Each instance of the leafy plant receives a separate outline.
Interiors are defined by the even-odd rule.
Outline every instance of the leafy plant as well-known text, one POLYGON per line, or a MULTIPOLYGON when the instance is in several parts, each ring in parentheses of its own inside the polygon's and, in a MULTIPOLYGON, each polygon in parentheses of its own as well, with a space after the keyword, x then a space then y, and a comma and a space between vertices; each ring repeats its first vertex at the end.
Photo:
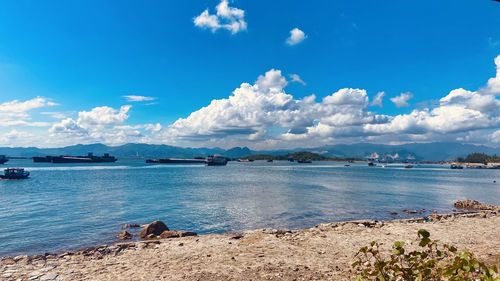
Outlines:
POLYGON ((484 263, 476 259, 472 253, 468 251, 464 251, 458 252, 456 248, 447 244, 439 245, 439 241, 430 239, 430 234, 427 230, 421 229, 418 232, 418 245, 422 250, 406 251, 404 242, 398 241, 393 244, 393 250, 390 256, 387 258, 382 257, 380 250, 380 244, 374 240, 369 246, 362 247, 355 256, 356 260, 351 266, 358 272, 355 280, 402 281, 428 281, 439 281, 443 280, 454 281, 476 280, 493 281, 500 281, 500 277, 496 266, 488 266, 484 263))

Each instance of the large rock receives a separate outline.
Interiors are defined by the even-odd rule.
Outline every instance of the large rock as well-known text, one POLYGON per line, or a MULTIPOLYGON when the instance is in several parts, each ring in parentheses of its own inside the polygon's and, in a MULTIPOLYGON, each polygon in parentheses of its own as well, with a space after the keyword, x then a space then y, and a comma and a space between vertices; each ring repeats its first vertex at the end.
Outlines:
POLYGON ((500 211, 500 206, 490 205, 484 204, 478 201, 474 200, 467 199, 467 200, 460 201, 462 200, 457 201, 454 203, 454 207, 460 209, 479 210, 483 210, 500 211))
POLYGON ((121 240, 127 240, 132 238, 132 236, 129 232, 125 231, 123 231, 117 234, 117 238, 121 240))
POLYGON ((169 229, 166 224, 161 221, 155 221, 145 226, 143 230, 141 231, 140 236, 141 238, 146 239, 152 235, 150 234, 157 236, 161 235, 164 231, 168 231, 169 229))

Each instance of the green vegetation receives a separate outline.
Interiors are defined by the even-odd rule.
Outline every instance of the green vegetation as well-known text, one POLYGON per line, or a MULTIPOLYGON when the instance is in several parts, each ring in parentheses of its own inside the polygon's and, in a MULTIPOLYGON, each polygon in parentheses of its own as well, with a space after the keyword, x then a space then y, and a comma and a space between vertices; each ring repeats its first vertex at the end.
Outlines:
POLYGON ((324 161, 331 160, 335 161, 339 161, 356 160, 353 158, 346 158, 326 157, 316 153, 304 151, 289 153, 285 155, 275 155, 261 154, 251 155, 244 158, 251 160, 287 160, 291 158, 296 160, 301 159, 301 160, 324 161))
POLYGON ((401 280, 420 280, 438 281, 442 280, 457 281, 473 280, 494 281, 500 281, 500 277, 496 266, 489 267, 475 258, 473 254, 467 251, 458 252, 456 248, 445 244, 440 246, 437 240, 431 240, 429 232, 423 229, 418 231, 418 246, 423 250, 419 251, 407 251, 404 247, 404 243, 400 241, 395 242, 393 246, 393 253, 386 259, 383 258, 379 250, 379 243, 374 241, 368 246, 362 247, 356 255, 356 260, 352 265, 357 272, 356 280, 376 280, 380 281, 401 280))
POLYGON ((457 162, 477 163, 485 163, 483 164, 492 163, 496 163, 500 162, 500 156, 495 155, 491 156, 484 153, 471 153, 464 158, 462 157, 457 158, 457 162))

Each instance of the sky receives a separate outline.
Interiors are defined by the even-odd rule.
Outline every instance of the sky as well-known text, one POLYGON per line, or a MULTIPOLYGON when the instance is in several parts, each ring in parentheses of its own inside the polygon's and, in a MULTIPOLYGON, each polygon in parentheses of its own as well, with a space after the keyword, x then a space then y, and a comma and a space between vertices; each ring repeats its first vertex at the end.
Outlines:
POLYGON ((134 1, 66 0, 36 1, 20 0, 16 1, 0 1, 0 146, 58 147, 82 143, 104 143, 110 145, 129 143, 149 143, 196 147, 219 147, 248 146, 255 149, 310 147, 328 144, 369 142, 391 144, 444 141, 500 146, 500 3, 490 0, 356 1, 284 1, 244 0, 134 1))

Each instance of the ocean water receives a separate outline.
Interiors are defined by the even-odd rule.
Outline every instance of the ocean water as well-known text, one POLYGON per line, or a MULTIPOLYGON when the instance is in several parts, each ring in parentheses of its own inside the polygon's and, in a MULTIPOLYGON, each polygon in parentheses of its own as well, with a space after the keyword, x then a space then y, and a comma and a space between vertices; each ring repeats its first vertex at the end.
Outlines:
POLYGON ((355 164, 346 168, 342 162, 318 162, 311 164, 290 163, 285 161, 244 163, 230 162, 226 167, 209 167, 198 165, 149 165, 140 160, 121 160, 116 163, 96 165, 31 163, 27 160, 12 160, 3 167, 24 167, 31 172, 31 179, 19 181, 0 181, 0 256, 54 252, 116 242, 115 235, 125 223, 144 223, 162 219, 170 228, 194 231, 201 233, 214 233, 259 228, 298 228, 311 227, 319 223, 359 219, 387 219, 396 218, 388 212, 394 211, 400 214, 403 209, 422 209, 444 212, 451 211, 455 200, 469 198, 492 204, 500 204, 500 170, 451 170, 448 166, 434 165, 417 165, 412 169, 404 169, 402 165, 393 164, 386 168, 355 164))

